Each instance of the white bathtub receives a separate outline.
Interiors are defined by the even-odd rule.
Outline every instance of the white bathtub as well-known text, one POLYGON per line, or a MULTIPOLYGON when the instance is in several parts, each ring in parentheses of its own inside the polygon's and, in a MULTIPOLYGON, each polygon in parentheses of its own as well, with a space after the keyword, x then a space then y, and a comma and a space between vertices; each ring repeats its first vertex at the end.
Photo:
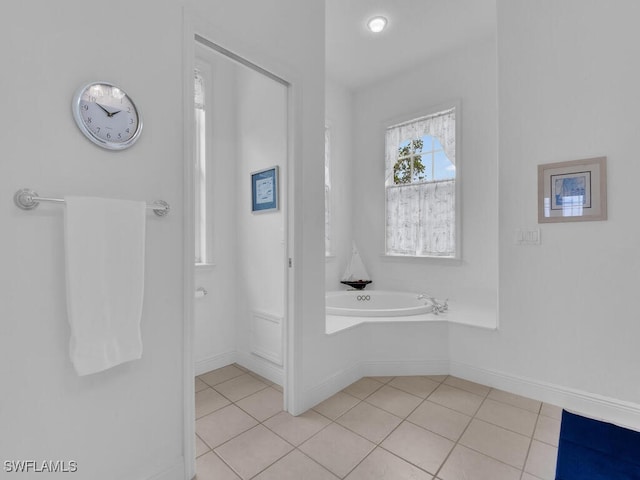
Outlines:
POLYGON ((344 291, 326 292, 326 333, 331 334, 367 322, 401 322, 432 321, 445 320, 432 314, 433 307, 429 302, 419 298, 419 293, 369 290, 344 291))

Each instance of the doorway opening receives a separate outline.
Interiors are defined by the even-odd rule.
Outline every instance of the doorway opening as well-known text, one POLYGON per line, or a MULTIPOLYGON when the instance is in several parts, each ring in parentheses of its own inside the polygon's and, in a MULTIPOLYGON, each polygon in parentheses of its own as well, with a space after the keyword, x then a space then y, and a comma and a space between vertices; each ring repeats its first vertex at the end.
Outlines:
MULTIPOLYGON (((266 396, 272 401, 280 395, 281 410, 285 407, 287 360, 287 322, 289 306, 289 235, 288 188, 290 149, 290 83, 196 33, 190 39, 185 92, 186 231, 185 276, 186 314, 187 372, 191 372, 191 402, 195 401, 193 409, 186 413, 185 454, 189 479, 195 474, 195 452, 207 441, 194 434, 198 429, 192 424, 227 407, 236 407, 243 398, 266 396)), ((185 405, 190 401, 187 391, 185 405)))

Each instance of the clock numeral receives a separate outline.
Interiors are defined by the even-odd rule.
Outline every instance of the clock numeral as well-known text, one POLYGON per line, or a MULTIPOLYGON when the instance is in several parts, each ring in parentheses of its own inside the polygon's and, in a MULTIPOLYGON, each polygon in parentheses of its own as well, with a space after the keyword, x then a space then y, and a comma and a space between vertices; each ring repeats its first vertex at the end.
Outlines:
POLYGON ((86 104, 84 104, 80 107, 85 111, 89 110, 88 109, 88 105, 86 104))
POLYGON ((89 99, 90 102, 95 103, 97 99, 96 97, 92 96, 90 96, 89 99))
POLYGON ((96 127, 96 133, 99 133, 101 129, 100 127, 96 127))
POLYGON ((87 123, 92 123, 92 117, 87 117, 87 123))
POLYGON ((133 124, 134 122, 132 118, 129 119, 129 124, 133 124))
POLYGON ((122 139, 122 134, 120 133, 118 133, 118 139, 122 140, 120 139, 122 139))
POLYGON ((131 113, 131 107, 127 107, 127 113, 131 113))
POLYGON ((130 129, 128 127, 125 131, 126 133, 130 133, 130 129))
POLYGON ((109 133, 107 133, 106 137, 107 139, 111 139, 111 134, 109 133))

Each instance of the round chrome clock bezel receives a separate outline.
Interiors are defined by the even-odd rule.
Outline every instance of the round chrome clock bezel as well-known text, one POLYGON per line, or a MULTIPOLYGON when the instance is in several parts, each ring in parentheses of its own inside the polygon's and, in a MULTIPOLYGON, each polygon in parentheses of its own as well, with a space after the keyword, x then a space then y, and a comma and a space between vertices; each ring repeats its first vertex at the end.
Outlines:
POLYGON ((72 105, 72 112, 75 121, 81 131, 90 141, 99 146, 111 150, 123 150, 132 146, 138 139, 142 131, 143 123, 141 114, 132 98, 121 88, 113 83, 102 81, 95 81, 86 84, 79 88, 73 96, 72 105), (85 92, 94 85, 101 85, 118 88, 127 98, 133 107, 135 111, 138 121, 136 130, 132 136, 127 140, 123 142, 113 142, 97 137, 87 126, 80 113, 82 97, 85 92))

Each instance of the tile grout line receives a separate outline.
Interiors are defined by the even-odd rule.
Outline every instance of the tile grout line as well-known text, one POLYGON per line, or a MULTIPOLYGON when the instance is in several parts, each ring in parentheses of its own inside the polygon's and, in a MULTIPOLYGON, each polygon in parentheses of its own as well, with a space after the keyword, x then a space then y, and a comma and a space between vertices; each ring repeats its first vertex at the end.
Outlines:
POLYGON ((538 414, 536 418, 536 425, 534 426, 534 430, 531 435, 526 455, 524 461, 523 466, 520 477, 520 480, 524 477, 526 465, 530 454, 534 438, 535 432, 540 415, 540 411, 542 410, 542 401, 541 403, 538 414))
MULTIPOLYGON (((380 386, 363 398, 362 399, 345 391, 346 387, 338 392, 336 393, 344 393, 358 400, 356 404, 346 410, 337 417, 333 419, 312 408, 313 411, 330 420, 330 423, 328 424, 319 431, 303 442, 304 443, 324 430, 332 424, 336 424, 340 427, 345 429, 374 445, 374 448, 364 457, 350 470, 342 478, 326 467, 323 467, 328 470, 333 474, 343 479, 349 475, 367 458, 368 458, 375 449, 397 428, 397 426, 386 436, 384 437, 382 441, 376 444, 369 439, 354 431, 347 427, 337 423, 337 420, 362 403, 366 403, 371 406, 377 408, 398 418, 398 416, 365 401, 365 400, 385 386, 386 386, 397 377, 392 377, 385 383, 380 382, 372 377, 362 377, 365 378, 371 378, 380 383, 380 386)), ((403 419, 401 421, 398 426, 401 424, 403 419)), ((398 390, 409 393, 399 389, 398 390)))
MULTIPOLYGON (((543 404, 544 402, 539 401, 538 413, 533 412, 530 410, 505 402, 488 397, 493 390, 500 391, 490 386, 486 394, 484 394, 482 402, 475 411, 466 427, 455 442, 453 447, 442 463, 434 476, 434 480, 440 472, 453 451, 458 444, 468 449, 506 466, 520 471, 520 480, 521 480, 525 473, 526 462, 528 458, 530 449, 533 442, 538 420, 540 416, 542 416, 553 419, 554 417, 548 415, 544 415, 541 413, 543 404), (488 424, 525 437, 529 439, 529 446, 522 468, 519 468, 480 451, 459 443, 464 434, 474 419, 484 422, 488 424), (533 431, 530 435, 526 435, 477 417, 477 415, 482 406, 487 399, 501 404, 507 406, 519 409, 536 415, 536 420, 533 431)), ((460 414, 467 415, 443 405, 429 400, 430 394, 411 412, 404 418, 402 422, 387 435, 377 446, 382 449, 419 469, 431 475, 431 473, 388 450, 380 444, 394 432, 404 421, 411 423, 411 424, 451 441, 451 439, 443 436, 421 425, 416 424, 408 419, 411 414, 425 402, 429 401, 434 404, 460 414)), ((451 377, 450 375, 440 382, 440 385, 445 385, 449 387, 479 396, 483 396, 477 393, 455 386, 445 383, 447 378, 451 377)), ((541 443, 554 447, 554 445, 541 441, 541 443)), ((410 393, 397 387, 393 387, 406 393, 410 393)), ((388 413, 392 413, 383 409, 382 410, 388 413)), ((386 384, 390 384, 391 380, 386 384)), ((361 401, 365 401, 367 397, 361 401)), ((538 478, 532 475, 533 477, 538 478)))
MULTIPOLYGON (((502 464, 520 471, 520 480, 524 474, 529 472, 525 471, 526 464, 532 443, 534 439, 533 435, 535 434, 535 427, 534 431, 530 437, 529 435, 529 445, 522 468, 515 467, 515 466, 493 457, 471 447, 461 444, 460 445, 464 447, 477 453, 492 459, 493 460, 502 464)), ((490 424, 508 431, 510 432, 517 433, 505 428, 486 421, 478 418, 477 420, 490 424)), ((535 475, 529 474, 537 479, 539 477, 533 476, 535 475)), ((476 419, 475 414, 472 419, 476 419)), ((520 434, 519 435, 527 437, 527 436, 520 434)), ((542 401, 541 403, 540 410, 542 406, 542 401)), ((462 438, 462 435, 459 437, 462 438)), ((506 404, 509 405, 511 404, 506 404)))
MULTIPOLYGON (((260 421, 244 410, 234 402, 219 392, 217 392, 221 395, 231 403, 209 413, 195 420, 200 420, 205 418, 208 416, 232 405, 241 410, 241 411, 249 416, 258 423, 239 433, 228 439, 215 447, 211 447, 206 441, 195 432, 196 436, 200 438, 210 450, 208 451, 213 451, 220 459, 221 457, 215 451, 215 449, 220 447, 224 445, 230 441, 233 440, 241 435, 258 426, 263 424, 260 421)), ((251 394, 241 398, 241 400, 261 391, 265 389, 261 389, 251 394)), ((281 412, 279 412, 268 418, 270 418, 276 415, 281 412)), ((201 456, 209 452, 207 451, 201 455, 201 456)), ((264 427, 271 431, 268 427, 264 427)), ((286 442, 289 443, 291 442, 286 442)), ((200 457, 195 457, 198 458, 200 457)))
MULTIPOLYGON (((236 402, 262 391, 270 387, 267 385, 263 388, 246 396, 234 401, 227 397, 222 393, 218 391, 212 386, 203 381, 207 385, 226 399, 231 403, 220 408, 208 414, 199 418, 204 418, 209 415, 229 406, 233 405, 240 410, 248 415, 258 423, 258 424, 251 427, 245 430, 230 438, 216 447, 211 447, 208 443, 198 436, 205 444, 209 449, 209 450, 201 455, 202 456, 210 452, 212 452, 226 465, 236 474, 241 477, 240 472, 238 472, 229 465, 215 450, 215 449, 220 447, 233 440, 243 434, 255 428, 259 425, 261 425, 269 431, 273 433, 293 448, 284 455, 278 458, 273 462, 250 478, 253 478, 272 466, 287 455, 293 451, 297 450, 304 455, 308 457, 305 453, 296 446, 292 444, 287 440, 272 430, 250 414, 249 412, 245 412, 236 402)), ((327 428, 332 424, 335 424, 343 428, 347 428, 334 421, 347 413, 358 405, 364 401, 346 392, 342 392, 358 400, 358 402, 344 412, 334 420, 321 413, 317 411, 312 408, 313 411, 320 415, 329 420, 329 423, 322 428, 317 432, 316 432, 310 437, 300 444, 301 445, 327 428)), ((335 474, 325 466, 316 461, 310 457, 313 461, 332 474, 335 474)), ((285 410, 282 410, 264 420, 266 421, 285 410)), ((243 375, 240 375, 224 381, 217 384, 218 385, 234 378, 237 378, 243 375)), ((369 395, 374 393, 381 388, 387 384, 380 384, 382 385, 369 395)), ((371 443, 374 443, 369 440, 363 437, 355 432, 353 433, 363 438, 371 443)), ((263 380, 255 379, 260 381, 264 384, 263 380)), ((245 372, 242 374, 249 374, 249 372, 245 372)), ((371 450, 367 456, 376 448, 371 450)), ((390 381, 396 377, 393 377, 390 381)), ((350 431, 352 430, 346 429, 350 431)), ((349 471, 347 475, 350 473, 349 471)))
MULTIPOLYGON (((437 470, 434 475, 434 479, 436 479, 449 459, 451 455, 455 449, 460 443, 460 441, 468 429, 475 418, 478 412, 484 403, 488 396, 491 391, 491 388, 484 396, 482 402, 478 406, 467 424, 464 429, 458 437, 453 446, 444 459, 437 470)), ((447 385, 453 388, 457 388, 450 385, 447 385)), ((457 413, 462 413, 461 411, 457 413)))
MULTIPOLYGON (((239 472, 238 472, 228 463, 216 452, 212 449, 211 452, 225 465, 234 473, 241 479, 242 479, 242 477, 239 472)), ((196 480, 197 480, 197 474, 196 476, 196 480)))
MULTIPOLYGON (((303 441, 297 446, 293 444, 272 429, 260 422, 260 425, 262 425, 271 432, 293 447, 294 448, 281 457, 277 459, 255 475, 250 478, 254 478, 292 452, 297 450, 300 453, 311 460, 322 468, 338 478, 341 478, 326 466, 317 461, 308 455, 302 450, 299 447, 329 427, 330 425, 335 424, 342 427, 342 426, 329 417, 311 408, 314 412, 330 421, 319 430, 303 441)), ((346 394, 357 399, 358 401, 355 405, 347 410, 336 419, 345 414, 363 401, 349 394, 346 394)), ((271 418, 285 410, 282 410, 270 417, 271 418)))
MULTIPOLYGON (((217 383, 214 385, 217 385, 221 384, 239 377, 248 373, 249 372, 243 371, 242 373, 233 376, 217 383)), ((197 378, 207 385, 212 388, 215 386, 211 385, 202 378, 205 375, 212 372, 206 372, 206 373, 197 376, 194 378, 197 378)), ((213 370, 211 371, 215 371, 217 370, 213 370)), ((221 367, 224 368, 226 367, 221 367)))
POLYGON ((402 422, 388 434, 378 446, 387 452, 399 458, 409 464, 430 475, 433 475, 433 479, 436 480, 437 476, 464 434, 482 405, 490 392, 491 389, 484 395, 483 400, 477 408, 472 416, 463 413, 432 401, 428 399, 437 389, 440 385, 445 385, 451 388, 482 397, 481 395, 446 383, 446 380, 452 376, 448 374, 430 394, 404 418, 402 422), (417 465, 387 449, 381 444, 405 421, 439 437, 446 439, 454 444, 434 474, 417 465), (418 408, 427 401, 457 413, 471 417, 467 425, 456 441, 453 440, 429 429, 414 423, 408 419, 418 408))
POLYGON ((203 442, 208 449, 208 450, 199 455, 196 456, 196 459, 208 453, 212 450, 206 442, 196 433, 195 432, 195 436, 203 442))
MULTIPOLYGON (((396 377, 392 377, 387 383, 381 383, 380 387, 377 388, 363 399, 361 399, 344 391, 344 389, 339 391, 358 399, 358 402, 353 406, 334 419, 330 419, 331 418, 324 416, 327 418, 331 421, 323 430, 332 424, 335 424, 347 430, 372 443, 372 442, 356 432, 354 432, 349 428, 337 423, 336 420, 340 418, 353 409, 361 403, 369 403, 364 400, 372 395, 386 385, 396 377)), ((374 443, 374 448, 350 470, 344 476, 340 476, 326 467, 324 467, 337 477, 343 479, 347 477, 354 470, 376 449, 377 445, 374 443)), ((325 416, 321 413, 314 410, 316 413, 325 416)), ((316 434, 309 438, 313 438, 316 434)))
MULTIPOLYGON (((521 433, 491 422, 477 418, 478 413, 492 392, 500 390, 490 387, 486 393, 482 395, 464 388, 445 383, 452 375, 447 375, 441 380, 435 380, 428 375, 419 375, 415 377, 425 377, 438 385, 424 398, 390 383, 401 377, 393 376, 384 382, 372 377, 365 377, 381 384, 372 391, 361 398, 346 391, 349 386, 339 391, 357 400, 355 404, 333 419, 322 413, 312 408, 313 412, 328 420, 328 423, 296 446, 267 426, 263 424, 285 410, 281 410, 261 421, 240 407, 237 402, 263 391, 273 386, 252 374, 249 370, 241 374, 215 384, 218 385, 247 374, 266 386, 234 401, 217 390, 211 385, 200 378, 203 383, 231 403, 198 418, 201 419, 226 407, 233 405, 253 419, 257 424, 227 440, 214 448, 218 448, 260 425, 283 440, 291 449, 249 478, 254 478, 262 473, 296 450, 306 458, 312 461, 324 470, 343 479, 347 477, 378 448, 424 472, 430 475, 434 475, 433 479, 436 480, 454 450, 458 445, 462 445, 460 441, 470 426, 474 419, 519 435, 526 436, 521 433), (441 385, 482 397, 482 401, 474 412, 465 428, 455 441, 414 422, 408 419, 418 408, 428 401, 434 404, 460 414, 467 415, 444 405, 428 400, 441 385), (331 470, 305 453, 299 447, 332 425, 333 424, 345 429, 372 444, 373 448, 341 478, 331 470), (444 459, 434 474, 416 465, 404 458, 386 449, 382 444, 405 422, 452 442, 453 446, 444 459), (400 419, 399 423, 385 436, 377 443, 352 430, 347 426, 341 424, 337 421, 358 406, 363 402, 371 406, 400 419), (420 402, 406 415, 401 416, 366 401, 373 395, 385 386, 388 386, 406 394, 419 398, 420 402)), ((540 402, 532 434, 529 437, 529 445, 520 474, 519 479, 522 480, 525 473, 525 467, 528 460, 540 416, 547 418, 555 419, 552 415, 542 415, 543 402, 540 402)), ((196 435, 203 443, 209 449, 196 458, 199 458, 211 452, 235 473, 239 475, 216 451, 199 436, 196 431, 196 435)), ((518 468, 469 447, 463 446, 470 450, 511 468, 518 468)), ((527 412, 534 413, 530 410, 513 404, 492 398, 494 402, 527 412)), ((555 445, 542 441, 540 442, 553 447, 555 445)))
MULTIPOLYGON (((360 401, 395 416, 401 419, 397 426, 392 429, 381 441, 377 443, 373 449, 359 462, 346 474, 344 478, 348 477, 351 473, 373 453, 377 448, 381 448, 388 453, 411 465, 428 474, 428 475, 432 475, 431 473, 416 465, 411 462, 405 458, 401 457, 382 446, 382 443, 398 429, 403 422, 407 421, 408 417, 418 408, 423 404, 433 391, 434 391, 439 387, 437 387, 426 397, 413 409, 404 417, 400 417, 382 408, 372 404, 368 402, 366 402, 366 398, 368 398, 380 389, 377 389, 362 400, 360 401)), ((389 386, 394 379, 399 377, 394 377, 382 386, 387 385, 389 386)), ((403 392, 418 397, 415 395, 393 386, 390 387, 395 388, 403 392)), ((440 382, 439 382, 438 386, 442 385, 448 376, 447 376, 440 382)), ((437 435, 439 435, 434 432, 429 432, 437 435)), ((373 443, 370 439, 365 439, 373 443)), ((358 435, 360 435, 356 432, 352 432, 358 435)), ((419 426, 418 426, 420 428, 424 428, 419 426)))
MULTIPOLYGON (((293 447, 289 452, 275 461, 260 472, 256 474, 256 476, 272 466, 280 460, 291 453, 296 450, 313 461, 324 469, 333 474, 328 468, 317 461, 308 455, 302 450, 298 447, 319 433, 324 430, 333 423, 330 418, 326 417, 318 412, 315 412, 331 421, 326 425, 296 446, 281 435, 277 432, 265 425, 261 421, 260 425, 262 425, 272 433, 293 447)), ((281 410, 281 411, 273 415, 267 419, 265 419, 265 422, 270 419, 283 412, 287 412, 285 410, 281 410)))
MULTIPOLYGON (((236 402, 233 402, 229 405, 233 405, 245 413, 259 423, 248 429, 229 439, 215 448, 218 448, 224 445, 242 435, 259 426, 261 426, 267 430, 280 438, 292 448, 283 455, 277 458, 271 463, 249 478, 254 478, 259 475, 265 470, 269 468, 286 456, 290 454, 292 451, 297 450, 297 447, 273 431, 262 422, 241 408, 236 402)), ((237 471, 228 463, 224 459, 224 458, 217 453, 213 447, 210 451, 211 451, 241 479, 242 479, 242 475, 237 471)), ((270 416, 264 420, 265 422, 285 410, 280 410, 280 411, 270 416)), ((261 391, 266 389, 262 389, 238 400, 239 401, 261 391)))
MULTIPOLYGON (((327 428, 332 424, 335 424, 347 430, 374 445, 374 448, 347 473, 343 478, 347 477, 378 448, 381 448, 390 454, 428 474, 432 475, 431 473, 416 465, 404 458, 399 456, 385 448, 381 445, 402 423, 406 421, 433 434, 450 441, 452 440, 425 428, 407 420, 409 416, 427 400, 427 398, 439 387, 437 387, 424 398, 418 396, 389 384, 397 377, 393 377, 385 383, 381 383, 381 385, 362 399, 345 391, 345 389, 339 391, 357 399, 359 403, 357 403, 339 415, 336 419, 332 419, 313 408, 311 410, 329 420, 330 422, 320 430, 304 441, 301 445, 327 428), (345 426, 337 422, 337 420, 355 408, 361 403, 363 402, 375 408, 377 408, 401 420, 398 425, 391 430, 381 441, 377 443, 373 442, 369 439, 345 426), (400 417, 397 415, 373 404, 366 402, 366 399, 385 386, 385 385, 421 399, 420 403, 404 417, 400 417)), ((442 385, 449 376, 448 374, 442 381, 438 382, 430 378, 434 383, 438 383, 438 386, 442 385)), ((330 470, 325 466, 314 460, 313 458, 309 457, 325 469, 337 476, 334 472, 330 470)), ((294 448, 307 456, 304 452, 297 447, 294 448)), ((457 389, 470 393, 472 393, 465 390, 457 389)), ((371 377, 362 377, 365 378, 373 378, 371 377)))

